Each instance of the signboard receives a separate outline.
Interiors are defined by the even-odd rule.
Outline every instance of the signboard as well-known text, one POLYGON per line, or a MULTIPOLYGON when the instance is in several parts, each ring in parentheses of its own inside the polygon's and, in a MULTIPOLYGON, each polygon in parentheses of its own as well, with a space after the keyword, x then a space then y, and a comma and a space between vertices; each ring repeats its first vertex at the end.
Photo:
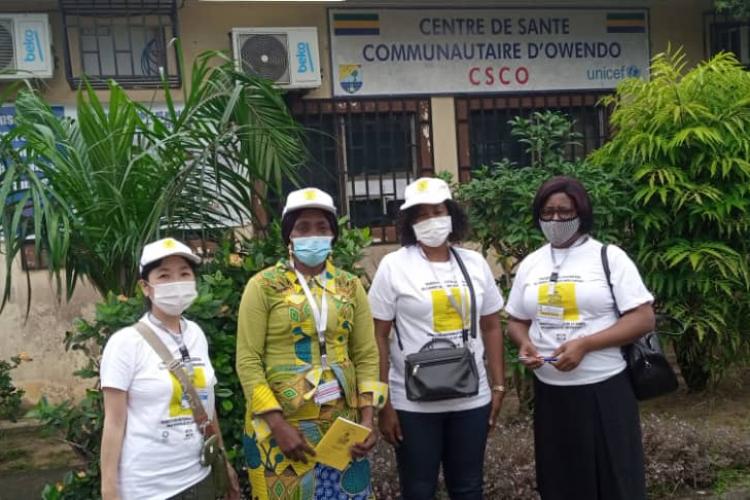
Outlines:
POLYGON ((467 93, 610 89, 626 77, 647 77, 650 57, 648 9, 356 9, 330 9, 329 16, 333 92, 334 96, 367 95, 467 93))

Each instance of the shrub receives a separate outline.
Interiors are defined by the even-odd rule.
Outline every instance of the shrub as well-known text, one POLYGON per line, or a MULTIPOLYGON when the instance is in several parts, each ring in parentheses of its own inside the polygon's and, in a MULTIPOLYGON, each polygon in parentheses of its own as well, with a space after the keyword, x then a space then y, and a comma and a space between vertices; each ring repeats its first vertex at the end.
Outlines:
MULTIPOLYGON (((245 284, 252 275, 288 254, 281 238, 278 224, 273 224, 264 236, 248 240, 223 242, 212 259, 202 267, 198 284, 199 296, 186 314, 201 326, 207 336, 211 358, 217 377, 216 397, 217 409, 228 454, 238 470, 243 467, 242 441, 244 425, 244 399, 240 383, 235 372, 235 339, 238 307, 245 284)), ((31 414, 41 420, 49 431, 60 433, 84 462, 84 467, 67 473, 61 482, 46 487, 42 496, 47 500, 95 499, 100 497, 99 450, 103 420, 103 399, 98 380, 100 353, 110 335, 123 327, 131 325, 145 312, 142 296, 127 297, 110 293, 96 308, 94 321, 77 320, 72 331, 66 333, 65 350, 78 350, 85 354, 87 361, 85 367, 74 373, 80 377, 94 382, 94 387, 88 390, 84 399, 78 404, 67 401, 59 405, 52 405, 43 397, 31 414)), ((371 243, 369 229, 350 229, 343 218, 340 222, 340 236, 334 252, 334 263, 354 272, 361 272, 355 264, 361 259, 363 250, 371 243)), ((247 488, 246 474, 239 475, 247 488)))
POLYGON ((681 321, 688 329, 674 344, 683 377, 691 389, 703 389, 710 380, 717 382, 729 366, 748 360, 750 340, 750 199, 750 76, 731 54, 720 54, 688 71, 683 52, 659 54, 654 58, 649 81, 630 79, 620 84, 615 95, 604 101, 614 107, 611 120, 618 133, 589 159, 605 168, 620 168, 634 192, 629 249, 643 273, 648 286, 660 300, 660 310, 681 321))
POLYGON ((718 479, 723 470, 731 468, 741 468, 750 466, 750 440, 735 429, 720 427, 697 426, 673 416, 669 417, 659 416, 651 414, 645 417, 642 423, 647 483, 654 496, 667 496, 685 487, 693 489, 710 488, 718 479))
POLYGON ((11 375, 11 371, 18 367, 22 362, 30 360, 26 354, 23 353, 16 356, 11 357, 9 361, 0 360, 0 419, 5 419, 15 422, 22 412, 21 407, 23 398, 25 391, 16 387, 13 383, 11 375))

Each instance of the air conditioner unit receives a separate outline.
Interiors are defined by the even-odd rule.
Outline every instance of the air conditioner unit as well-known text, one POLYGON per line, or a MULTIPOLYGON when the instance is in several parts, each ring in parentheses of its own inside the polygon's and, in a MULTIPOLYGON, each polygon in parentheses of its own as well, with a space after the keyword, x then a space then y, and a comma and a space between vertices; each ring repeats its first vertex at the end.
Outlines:
POLYGON ((239 70, 271 80, 280 88, 292 89, 316 88, 321 86, 321 78, 317 31, 316 27, 292 28, 233 28, 231 32, 234 58, 239 70))
POLYGON ((0 79, 51 78, 53 74, 53 54, 51 48, 51 34, 47 14, 0 14, 0 79))

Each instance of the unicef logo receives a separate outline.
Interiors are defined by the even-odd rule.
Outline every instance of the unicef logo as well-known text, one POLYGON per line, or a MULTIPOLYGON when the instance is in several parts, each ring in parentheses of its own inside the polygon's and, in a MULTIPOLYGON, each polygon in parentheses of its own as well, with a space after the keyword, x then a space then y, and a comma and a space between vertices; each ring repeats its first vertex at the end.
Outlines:
POLYGON ((636 78, 640 77, 641 73, 641 72, 640 68, 635 65, 630 65, 627 69, 627 76, 630 78, 636 78))

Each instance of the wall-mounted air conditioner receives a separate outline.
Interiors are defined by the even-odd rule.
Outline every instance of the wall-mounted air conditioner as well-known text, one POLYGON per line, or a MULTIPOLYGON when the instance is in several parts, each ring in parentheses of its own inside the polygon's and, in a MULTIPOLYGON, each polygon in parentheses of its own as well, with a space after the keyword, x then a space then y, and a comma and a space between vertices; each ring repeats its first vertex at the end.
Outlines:
POLYGON ((231 31, 234 59, 239 69, 247 73, 263 77, 273 81, 279 88, 292 89, 316 88, 321 86, 320 57, 319 59, 317 28, 313 27, 293 28, 235 28, 231 31))
POLYGON ((53 54, 51 48, 51 36, 47 14, 0 14, 0 79, 51 78, 53 74, 53 54))

